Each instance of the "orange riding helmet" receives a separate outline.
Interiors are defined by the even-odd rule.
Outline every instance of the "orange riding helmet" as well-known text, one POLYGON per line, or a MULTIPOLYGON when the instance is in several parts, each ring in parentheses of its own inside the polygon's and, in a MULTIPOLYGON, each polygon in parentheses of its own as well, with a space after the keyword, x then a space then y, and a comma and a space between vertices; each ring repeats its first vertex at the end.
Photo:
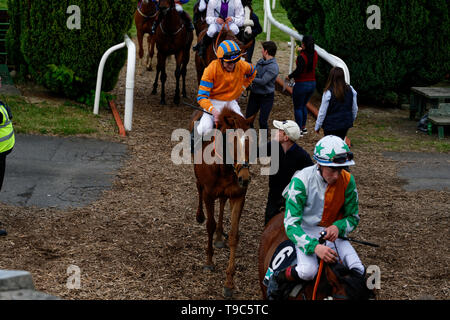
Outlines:
POLYGON ((223 41, 222 41, 217 50, 217 57, 222 60, 226 62, 237 62, 240 58, 242 56, 241 51, 239 47, 235 41, 229 40, 225 40, 223 41))

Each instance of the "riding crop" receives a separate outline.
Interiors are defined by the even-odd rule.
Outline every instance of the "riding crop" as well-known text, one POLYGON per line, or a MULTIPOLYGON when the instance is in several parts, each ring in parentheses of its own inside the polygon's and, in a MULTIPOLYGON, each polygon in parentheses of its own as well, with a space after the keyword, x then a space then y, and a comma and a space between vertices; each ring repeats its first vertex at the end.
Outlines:
POLYGON ((204 109, 194 105, 187 102, 183 101, 184 104, 192 108, 206 113, 210 115, 214 115, 213 114, 205 110, 204 109))

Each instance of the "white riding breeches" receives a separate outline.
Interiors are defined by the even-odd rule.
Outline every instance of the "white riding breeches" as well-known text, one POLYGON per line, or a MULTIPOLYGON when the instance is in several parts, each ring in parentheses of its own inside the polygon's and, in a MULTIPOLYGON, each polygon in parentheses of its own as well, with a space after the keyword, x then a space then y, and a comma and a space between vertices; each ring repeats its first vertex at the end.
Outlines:
MULTIPOLYGON (((334 243, 329 241, 326 242, 326 245, 338 253, 339 257, 344 265, 350 269, 355 269, 362 274, 364 273, 364 267, 356 252, 349 242, 338 238, 334 243)), ((299 277, 304 280, 313 280, 317 273, 319 265, 318 260, 316 254, 308 255, 304 253, 296 246, 297 258, 297 265, 295 269, 299 277)))
MULTIPOLYGON (((214 123, 214 116, 211 115, 204 112, 200 120, 197 128, 197 132, 198 132, 200 136, 206 134, 209 130, 213 129, 214 123)), ((214 109, 218 111, 219 113, 224 107, 228 107, 231 109, 235 112, 244 117, 236 100, 229 101, 225 101, 210 99, 210 100, 213 105, 214 109)))
MULTIPOLYGON (((222 25, 215 23, 214 24, 210 24, 207 31, 207 35, 211 38, 212 38, 221 30, 222 26, 222 25)), ((235 36, 236 35, 239 33, 239 29, 237 25, 234 23, 229 23, 228 26, 235 36)))

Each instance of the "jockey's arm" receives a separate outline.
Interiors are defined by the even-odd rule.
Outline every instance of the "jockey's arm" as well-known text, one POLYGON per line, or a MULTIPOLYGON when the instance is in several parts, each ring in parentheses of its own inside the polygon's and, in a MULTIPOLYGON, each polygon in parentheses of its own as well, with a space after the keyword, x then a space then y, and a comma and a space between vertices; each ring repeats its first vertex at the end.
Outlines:
POLYGON ((251 64, 245 61, 246 69, 247 67, 244 78, 243 85, 246 88, 243 88, 244 90, 252 83, 255 78, 257 72, 255 67, 251 64))
POLYGON ((233 3, 235 3, 235 14, 233 18, 232 16, 232 22, 236 24, 238 27, 242 27, 244 25, 245 19, 244 9, 240 0, 237 0, 233 3))
POLYGON ((206 111, 211 113, 214 108, 212 103, 210 100, 210 93, 214 85, 214 70, 210 67, 205 68, 205 69, 200 82, 197 98, 197 103, 206 111))
POLYGON ((304 207, 306 206, 307 198, 307 194, 305 186, 301 180, 293 177, 283 196, 286 199, 284 225, 287 237, 303 252, 308 255, 313 254, 317 245, 319 244, 317 239, 309 237, 305 232, 301 226, 303 217, 304 207))
POLYGON ((215 12, 217 5, 217 0, 210 0, 208 3, 207 7, 206 18, 206 23, 209 25, 216 23, 216 21, 217 17, 215 12))
POLYGON ((344 214, 343 218, 333 223, 338 229, 340 237, 345 236, 356 228, 358 224, 360 219, 358 205, 359 207, 358 199, 358 195, 355 181, 352 175, 350 181, 345 191, 344 214))

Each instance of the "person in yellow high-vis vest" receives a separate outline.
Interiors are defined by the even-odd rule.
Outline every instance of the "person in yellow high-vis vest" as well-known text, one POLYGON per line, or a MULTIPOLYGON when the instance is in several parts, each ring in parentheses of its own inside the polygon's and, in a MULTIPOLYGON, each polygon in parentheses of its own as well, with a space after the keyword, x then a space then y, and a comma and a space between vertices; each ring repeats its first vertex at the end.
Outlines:
MULTIPOLYGON (((12 122, 12 114, 10 109, 7 104, 0 101, 0 192, 2 187, 4 178, 6 161, 6 157, 12 150, 14 146, 15 142, 15 137, 12 122)), ((0 236, 7 234, 5 230, 0 230, 0 236)))

